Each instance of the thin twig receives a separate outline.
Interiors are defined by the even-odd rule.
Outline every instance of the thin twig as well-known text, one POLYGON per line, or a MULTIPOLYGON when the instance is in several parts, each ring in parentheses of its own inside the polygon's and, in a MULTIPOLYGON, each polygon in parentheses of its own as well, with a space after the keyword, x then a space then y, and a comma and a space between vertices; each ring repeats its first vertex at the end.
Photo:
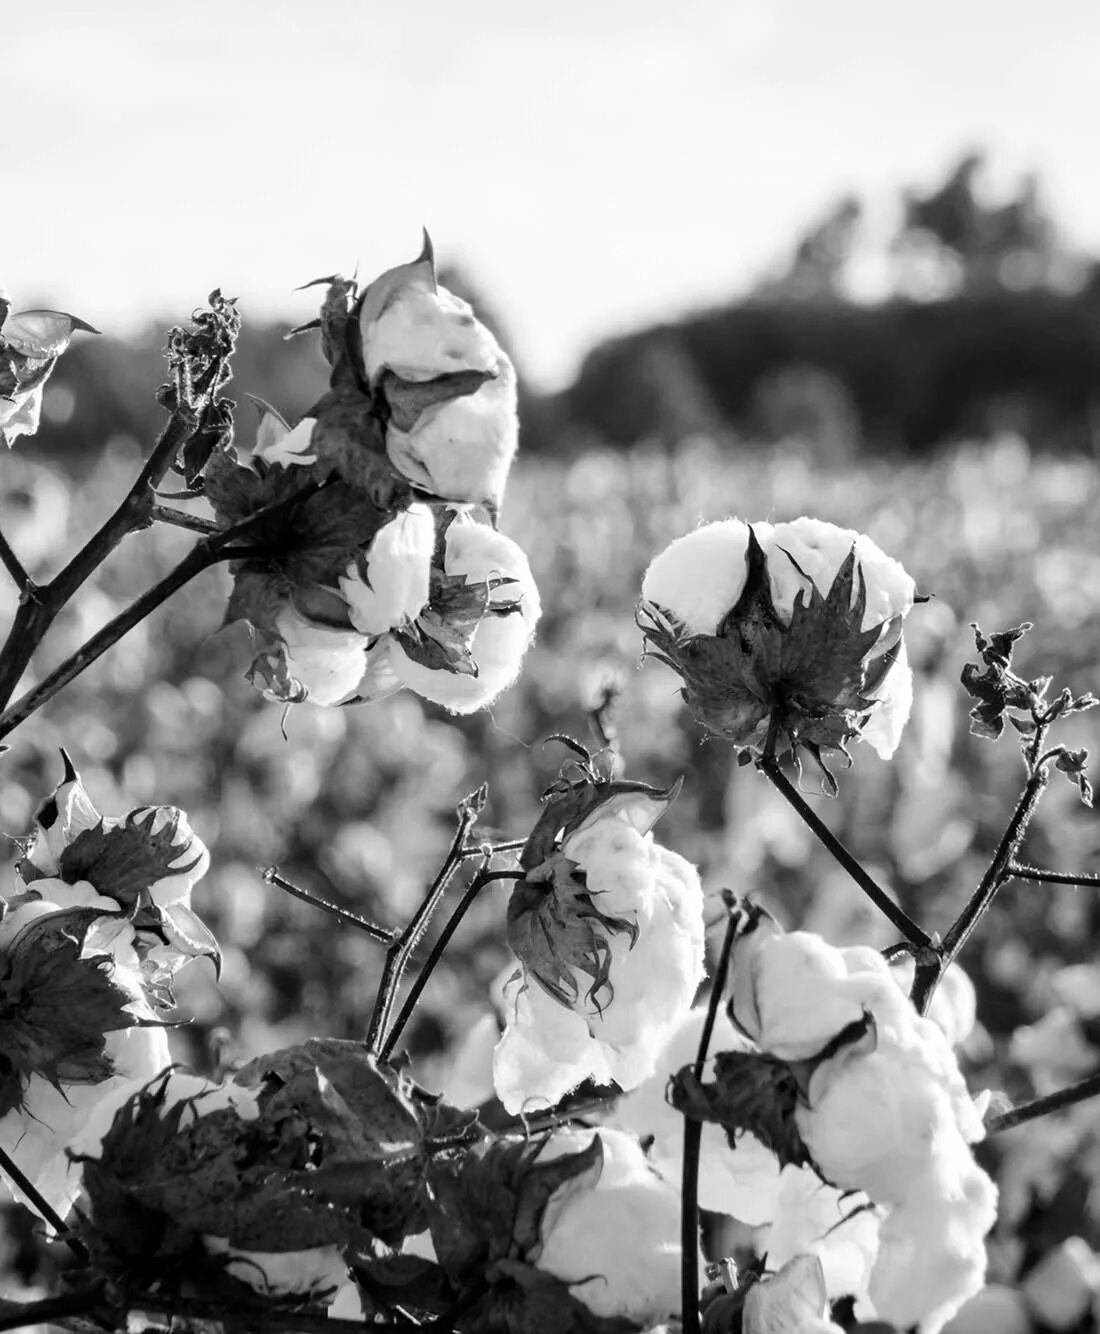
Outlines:
POLYGON ((0 560, 7 569, 20 592, 21 598, 26 598, 34 592, 36 586, 4 535, 0 531, 0 560))
POLYGON ((932 944, 931 938, 896 905, 836 836, 812 810, 797 789, 789 780, 774 757, 766 756, 757 761, 757 767, 789 803, 837 861, 867 896, 903 935, 917 948, 927 947, 932 944))
POLYGON ((408 1023, 431 976, 467 912, 484 887, 491 883, 506 880, 514 881, 522 877, 522 871, 489 871, 483 868, 477 873, 442 929, 420 972, 414 980, 403 1004, 392 1024, 380 1052, 381 1059, 388 1060, 408 1023))
POLYGON ((1100 874, 1087 872, 1083 873, 1062 872, 1018 863, 1013 861, 1006 867, 1006 877, 1010 877, 1037 882, 1074 885, 1100 885, 1100 874))
POLYGON ((271 884, 298 899, 329 914, 341 922, 362 931, 378 943, 390 945, 396 941, 398 933, 368 920, 295 885, 280 874, 276 865, 262 869, 261 876, 265 883, 271 884))
MULTIPOLYGON (((681 1315, 683 1334, 700 1334, 698 1251, 699 1245, 698 1175, 700 1162, 702 1125, 700 1121, 685 1117, 682 1169, 681 1240, 681 1315)), ((735 896, 723 890, 727 911, 727 922, 694 1067, 695 1079, 702 1079, 718 1010, 724 993, 731 955, 741 915, 732 910, 735 896)))
POLYGON ((986 1124, 986 1136, 1000 1133, 1096 1096, 1100 1093, 1100 1071, 1062 1090, 1020 1105, 1001 1115, 991 1118, 986 1124))
POLYGON ((154 520, 204 534, 213 534, 220 531, 218 524, 213 520, 189 514, 161 504, 153 504, 151 511, 151 516, 154 520))
POLYGON ((456 830, 446 856, 416 913, 395 942, 388 948, 378 991, 369 1023, 366 1042, 369 1051, 377 1054, 381 1050, 390 1021, 397 992, 409 960, 450 882, 462 861, 467 838, 478 817, 477 803, 466 801, 459 808, 456 830))
POLYGON ((33 1208, 45 1222, 49 1224, 82 1263, 87 1263, 89 1254, 82 1241, 73 1234, 64 1221, 5 1150, 0 1149, 0 1169, 23 1193, 33 1208))

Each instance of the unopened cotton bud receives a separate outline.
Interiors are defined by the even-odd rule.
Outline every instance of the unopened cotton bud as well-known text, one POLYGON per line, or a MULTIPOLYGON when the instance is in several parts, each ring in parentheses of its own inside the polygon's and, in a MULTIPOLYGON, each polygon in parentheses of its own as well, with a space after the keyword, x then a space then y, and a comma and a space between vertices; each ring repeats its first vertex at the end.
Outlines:
POLYGON ((341 593, 347 603, 352 624, 365 635, 377 636, 415 620, 428 601, 432 558, 435 544, 435 525, 431 508, 422 504, 413 504, 379 529, 361 562, 353 562, 339 582, 341 593))

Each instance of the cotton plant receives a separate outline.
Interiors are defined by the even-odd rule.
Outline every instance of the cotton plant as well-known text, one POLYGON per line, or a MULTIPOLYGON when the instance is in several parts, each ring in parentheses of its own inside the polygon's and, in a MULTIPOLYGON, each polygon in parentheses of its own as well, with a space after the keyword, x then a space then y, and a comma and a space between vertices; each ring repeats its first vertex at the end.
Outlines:
MULTIPOLYGON (((385 955, 362 1041, 315 1037, 201 1077, 170 1065, 165 1027, 188 1018, 171 1007, 179 968, 220 949, 191 904, 210 857, 181 809, 160 804, 102 817, 66 755, 63 779, 37 810, 0 915, 0 1168, 11 1187, 71 1247, 80 1266, 63 1296, 25 1306, 26 1324, 76 1318, 113 1330, 186 1322, 217 1329, 291 1325, 309 1333, 377 1325, 485 1334, 625 1334, 674 1325, 689 1334, 803 1334, 893 1329, 932 1334, 977 1308, 997 1191, 973 1155, 982 1138, 1043 1115, 1043 1100, 996 1114, 966 1087, 957 1058, 976 1022, 975 994, 956 960, 998 891, 1011 878, 1064 883, 1076 875, 1023 863, 1019 851, 1045 786, 1059 772, 1091 804, 1086 752, 1049 741, 1052 728, 1096 701, 1018 674, 1012 655, 1027 627, 974 637, 977 660, 963 670, 974 736, 1019 735, 1026 776, 1023 794, 980 882, 946 931, 922 927, 826 827, 801 788, 807 759, 835 797, 835 767, 895 753, 913 695, 903 630, 918 599, 913 578, 866 534, 806 517, 772 522, 721 521, 679 537, 648 566, 636 614, 649 652, 679 673, 686 705, 710 738, 767 778, 902 937, 884 953, 777 927, 760 907, 704 888, 696 868, 653 836, 675 793, 631 779, 598 710, 599 754, 559 735, 572 752, 528 833, 510 839, 483 825, 484 786, 459 803, 450 849, 408 922, 384 927, 266 869, 261 876, 371 939, 385 955), (499 928, 515 959, 494 1018, 469 1035, 469 1054, 432 1093, 402 1048, 408 1027, 465 912, 500 880, 511 886, 499 928), (751 1226, 756 1253, 717 1257, 709 1286, 702 1282, 700 1206, 751 1226), (707 957, 705 929, 725 917, 725 938, 707 957)), ((540 615, 540 597, 523 549, 496 527, 517 437, 515 368, 475 311, 438 282, 429 241, 421 255, 365 284, 327 277, 317 328, 330 388, 293 424, 261 400, 253 432, 241 432, 224 388, 241 316, 220 291, 168 340, 164 430, 118 509, 47 585, 35 584, 1 533, 0 560, 21 594, 0 662, 0 738, 5 738, 198 572, 226 564, 231 584, 225 620, 249 628, 252 684, 281 705, 373 703, 402 688, 458 714, 486 708, 517 678, 540 615), (52 623, 111 551, 156 522, 199 534, 182 562, 44 677, 34 654, 52 623)), ((44 380, 81 322, 51 311, 13 315, 0 305, 0 427, 7 441, 34 433, 44 380)), ((1038 1275, 1028 1301, 1045 1315, 1063 1310, 1038 1275)), ((1073 1310, 1090 1297, 1091 1269, 1079 1263, 1073 1310)), ((1093 1092, 1088 1077, 1057 1096, 1079 1102, 1093 1092)))

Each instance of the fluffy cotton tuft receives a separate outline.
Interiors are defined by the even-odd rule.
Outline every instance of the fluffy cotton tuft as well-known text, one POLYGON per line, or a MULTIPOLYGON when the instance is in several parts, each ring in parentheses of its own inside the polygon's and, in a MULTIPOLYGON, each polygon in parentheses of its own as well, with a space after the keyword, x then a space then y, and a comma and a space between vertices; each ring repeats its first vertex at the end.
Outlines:
POLYGON ((553 1196, 544 1214, 541 1250, 536 1265, 570 1284, 570 1291, 599 1317, 624 1317, 645 1330, 680 1312, 680 1193, 650 1168, 636 1139, 619 1131, 605 1129, 558 1131, 540 1154, 540 1162, 585 1150, 598 1133, 604 1159, 599 1177, 591 1188, 575 1190, 569 1182, 560 1191, 564 1201, 560 1206, 553 1196))
POLYGON ((435 542, 435 525, 431 508, 422 504, 413 504, 383 526, 376 534, 363 560, 361 569, 354 561, 339 581, 340 592, 347 603, 352 624, 366 636, 377 636, 413 621, 422 611, 429 598, 431 564, 435 542))

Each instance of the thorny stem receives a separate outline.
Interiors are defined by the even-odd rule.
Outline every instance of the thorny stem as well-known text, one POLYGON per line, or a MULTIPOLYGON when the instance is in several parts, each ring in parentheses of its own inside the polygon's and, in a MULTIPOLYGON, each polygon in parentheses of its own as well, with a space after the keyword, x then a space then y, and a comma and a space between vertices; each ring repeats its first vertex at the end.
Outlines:
POLYGON ((478 817, 478 802, 467 800, 459 807, 456 830, 446 856, 424 899, 408 924, 387 950, 385 962, 366 1037, 367 1049, 373 1053, 380 1052, 391 1017, 396 996, 409 960, 463 859, 466 840, 478 817))
POLYGON ((41 1218, 49 1224, 81 1262, 87 1263, 89 1256, 87 1249, 81 1241, 71 1233, 63 1220, 14 1161, 6 1151, 0 1148, 0 1169, 23 1193, 41 1218))
MULTIPOLYGON (((681 1221, 681 1298, 683 1334, 700 1334, 698 1249, 699 1245, 698 1180, 701 1150, 702 1122, 685 1117, 684 1124, 681 1221)), ((728 890, 723 892, 728 918, 694 1068, 696 1080, 702 1077, 719 1006, 724 993, 732 950, 741 915, 731 910, 736 902, 728 890)))
POLYGON ((379 1054, 381 1059, 388 1060, 408 1023, 431 976, 467 912, 484 887, 491 883, 505 880, 514 881, 523 877, 520 871, 489 871, 482 866, 465 892, 441 931, 420 972, 414 980, 403 1004, 392 1024, 379 1054))
POLYGON ((1087 1077, 1064 1089, 1020 1105, 1001 1115, 990 1119, 986 1124, 987 1136, 1000 1133, 1083 1101, 1100 1094, 1100 1072, 1087 1077))
POLYGON ((26 599, 29 595, 33 595, 36 586, 4 535, 0 532, 0 560, 6 568, 20 591, 21 598, 26 599))
POLYGON ((766 755, 757 761, 757 767, 789 803, 837 861, 867 896, 903 935, 911 943, 919 949, 932 946, 932 939, 896 905, 836 836, 818 817, 783 772, 778 762, 773 756, 766 755))
POLYGON ((377 942, 388 946, 395 942, 398 933, 363 918, 295 885, 280 874, 277 866, 271 865, 261 871, 263 881, 314 907, 318 908, 345 924, 355 927, 377 942))

